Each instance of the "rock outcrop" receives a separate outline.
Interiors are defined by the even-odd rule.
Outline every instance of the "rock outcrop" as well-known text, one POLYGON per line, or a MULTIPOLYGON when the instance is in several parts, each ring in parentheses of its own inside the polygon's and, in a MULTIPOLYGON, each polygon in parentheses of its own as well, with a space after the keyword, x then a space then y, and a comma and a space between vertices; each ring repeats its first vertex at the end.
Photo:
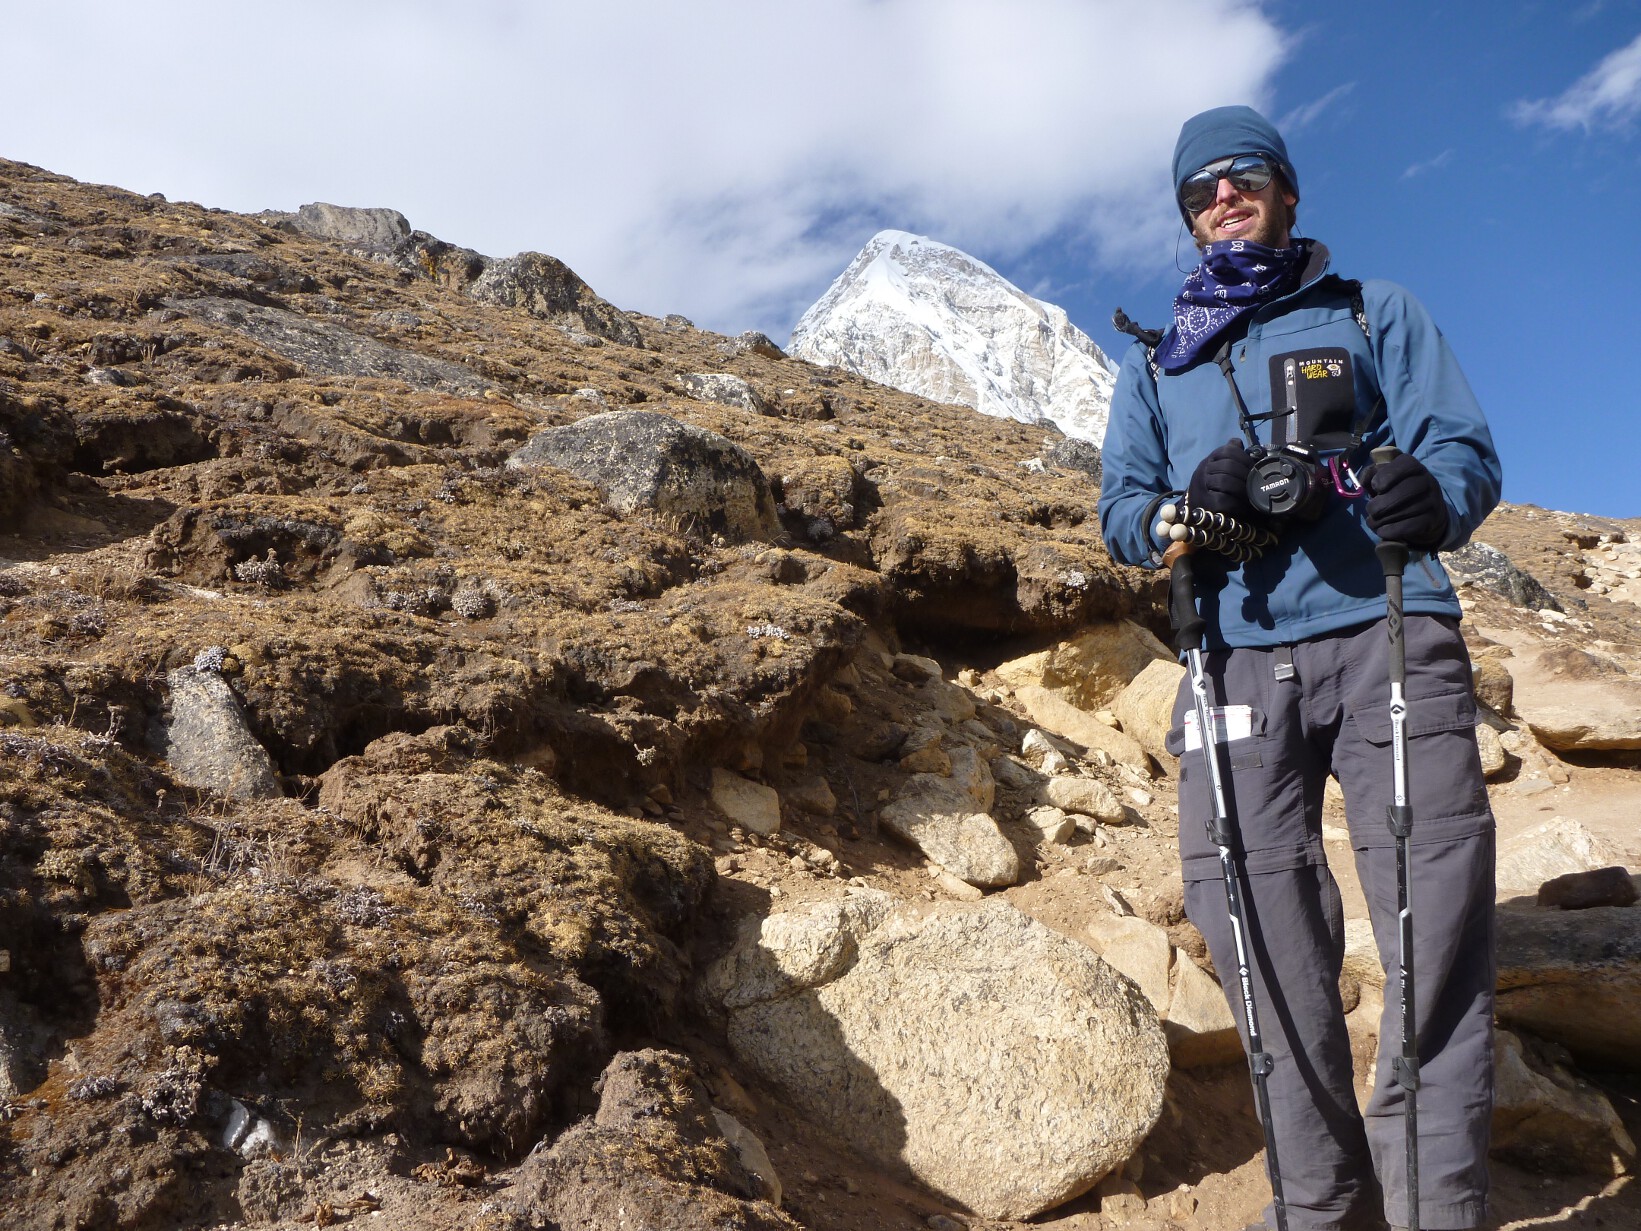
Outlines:
POLYGON ((646 508, 673 520, 684 531, 704 538, 716 535, 735 541, 775 538, 780 527, 766 478, 752 456, 728 439, 656 412, 631 410, 593 415, 574 424, 541 432, 507 461, 514 469, 551 464, 596 484, 613 507, 625 513, 646 508))
POLYGON ((1641 1066, 1641 969, 1641 909, 1605 907, 1566 912, 1500 910, 1498 917, 1498 981, 1497 1012, 1499 1021, 1560 1044, 1580 1060, 1603 1067, 1632 1071, 1641 1066))
POLYGON ((914 845, 930 859, 976 887, 993 888, 1016 883, 1021 871, 1019 857, 990 814, 996 788, 988 764, 971 748, 963 745, 951 754, 948 773, 915 772, 881 813, 882 826, 914 845))

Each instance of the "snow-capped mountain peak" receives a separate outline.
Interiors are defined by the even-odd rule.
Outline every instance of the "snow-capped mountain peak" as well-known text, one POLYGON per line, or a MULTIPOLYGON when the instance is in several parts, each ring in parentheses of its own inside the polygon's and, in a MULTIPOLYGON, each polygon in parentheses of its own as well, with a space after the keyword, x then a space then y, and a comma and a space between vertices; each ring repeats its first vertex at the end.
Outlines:
POLYGON ((932 399, 972 406, 984 413, 1026 421, 1050 420, 1068 435, 1097 442, 1103 439, 1116 368, 1107 357, 1058 307, 1032 298, 983 262, 949 245, 897 229, 877 233, 794 329, 789 354, 814 362, 839 366, 885 384, 932 399))

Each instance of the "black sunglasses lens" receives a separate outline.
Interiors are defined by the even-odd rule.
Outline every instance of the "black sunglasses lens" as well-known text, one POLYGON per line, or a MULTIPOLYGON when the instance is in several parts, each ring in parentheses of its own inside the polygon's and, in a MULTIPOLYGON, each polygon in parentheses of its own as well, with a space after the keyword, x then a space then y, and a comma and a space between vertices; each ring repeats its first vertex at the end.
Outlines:
POLYGON ((1204 171, 1195 174, 1186 181, 1180 192, 1180 204, 1186 212, 1193 216, 1205 209, 1214 200, 1217 190, 1217 178, 1204 171))
POLYGON ((1274 174, 1274 169, 1268 161, 1259 156, 1242 156, 1227 161, 1211 164, 1188 178, 1180 189, 1180 205, 1193 217, 1209 206, 1216 197, 1219 178, 1226 178, 1240 192, 1253 192, 1261 190, 1269 184, 1274 174))

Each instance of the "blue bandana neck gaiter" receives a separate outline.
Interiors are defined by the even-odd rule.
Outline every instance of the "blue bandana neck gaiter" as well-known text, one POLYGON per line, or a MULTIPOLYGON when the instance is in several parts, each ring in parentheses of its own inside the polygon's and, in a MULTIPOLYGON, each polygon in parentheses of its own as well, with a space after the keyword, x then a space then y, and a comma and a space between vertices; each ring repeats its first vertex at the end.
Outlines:
POLYGON ((1302 237, 1286 248, 1278 249, 1247 240, 1221 240, 1206 246, 1201 264, 1188 275, 1174 303, 1174 323, 1157 347, 1157 363, 1165 370, 1176 371, 1195 361, 1210 342, 1241 315, 1294 289, 1307 262, 1312 241, 1302 237))

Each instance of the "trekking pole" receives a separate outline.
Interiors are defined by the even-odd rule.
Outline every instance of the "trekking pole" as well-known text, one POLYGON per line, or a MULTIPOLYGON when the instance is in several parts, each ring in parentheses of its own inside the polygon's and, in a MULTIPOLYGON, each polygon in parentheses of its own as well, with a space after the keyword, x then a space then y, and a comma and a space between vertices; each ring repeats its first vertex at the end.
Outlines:
MULTIPOLYGON (((1395 541, 1382 541, 1376 547, 1386 584, 1393 769, 1393 801, 1388 810, 1388 825, 1395 838, 1399 933, 1399 973, 1401 1008, 1401 1052, 1392 1062, 1398 1086, 1403 1090, 1408 1201, 1408 1231, 1419 1231, 1419 1176, 1417 1102, 1420 1077, 1416 1035, 1412 917, 1409 890, 1409 844, 1413 817, 1409 805, 1405 683, 1406 675, 1403 612, 1403 575, 1408 557, 1407 544, 1395 541)), ((1372 450, 1373 463, 1386 464, 1401 453, 1394 445, 1372 450)))
POLYGON ((1288 1231, 1268 1084, 1273 1065, 1272 1056, 1264 1050, 1254 996, 1244 903, 1233 864, 1234 826, 1229 814, 1221 773, 1217 727, 1212 718, 1202 654, 1205 622, 1197 609, 1194 590, 1194 572, 1190 546, 1177 541, 1166 550, 1163 563, 1170 569, 1170 613, 1178 648, 1186 657, 1212 804, 1208 836, 1218 850, 1238 965, 1238 977, 1248 1041, 1250 1069, 1267 1152, 1267 1170, 1272 1192, 1277 1231, 1288 1231))

